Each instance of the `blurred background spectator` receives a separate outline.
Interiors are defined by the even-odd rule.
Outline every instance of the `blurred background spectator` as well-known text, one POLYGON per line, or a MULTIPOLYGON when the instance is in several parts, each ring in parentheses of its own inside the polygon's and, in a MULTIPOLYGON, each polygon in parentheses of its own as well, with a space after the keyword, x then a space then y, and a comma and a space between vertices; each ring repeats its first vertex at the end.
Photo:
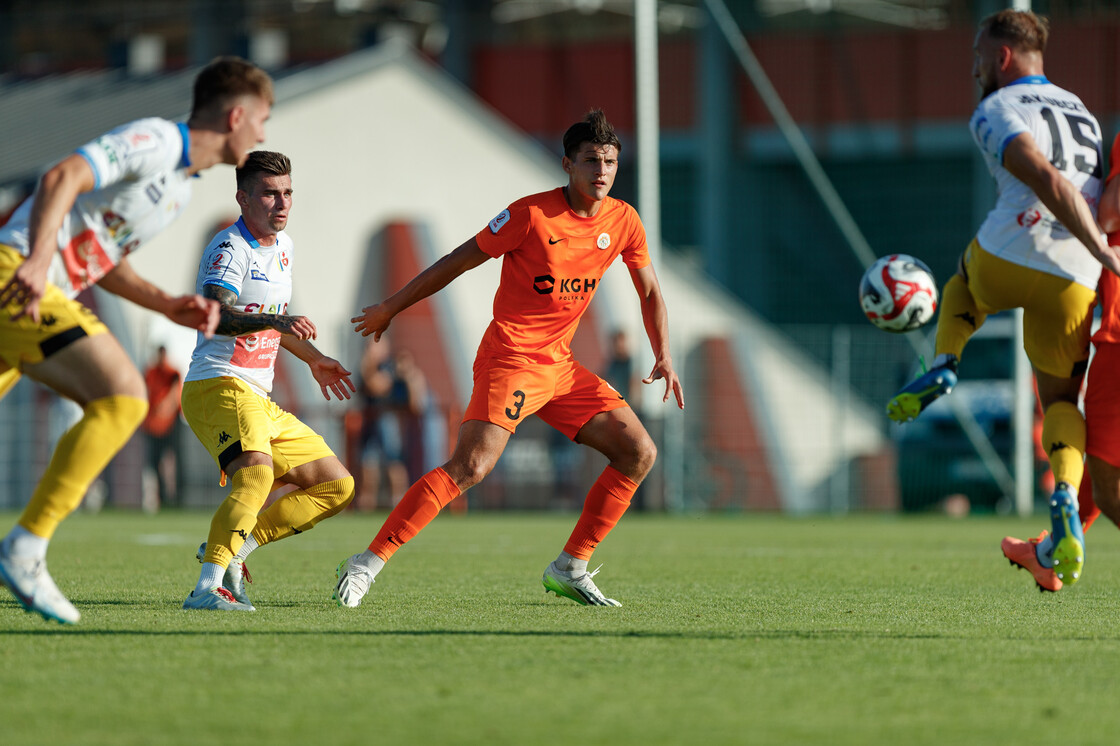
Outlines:
POLYGON ((144 374, 148 393, 149 411, 141 427, 146 439, 146 483, 154 482, 154 491, 146 484, 143 507, 152 512, 161 507, 179 507, 181 493, 180 488, 178 456, 179 438, 179 420, 182 379, 181 373, 169 362, 166 346, 160 345, 144 374))
POLYGON ((380 342, 370 341, 365 348, 361 364, 362 429, 361 434, 361 471, 354 507, 365 510, 395 505, 414 478, 423 474, 425 413, 430 409, 430 398, 426 381, 411 352, 406 349, 393 350, 387 336, 383 336, 380 342))

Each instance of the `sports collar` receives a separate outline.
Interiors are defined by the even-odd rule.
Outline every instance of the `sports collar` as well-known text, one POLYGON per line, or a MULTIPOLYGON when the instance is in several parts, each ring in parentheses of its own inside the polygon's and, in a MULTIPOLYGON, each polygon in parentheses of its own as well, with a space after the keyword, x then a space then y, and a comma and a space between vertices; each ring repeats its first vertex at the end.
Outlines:
POLYGON ((181 122, 177 124, 182 137, 183 143, 180 167, 185 169, 191 167, 191 161, 189 153, 189 145, 190 139, 189 134, 189 130, 186 123, 181 122))
POLYGON ((257 249, 261 248, 258 241, 251 233, 244 221, 242 216, 236 221, 235 225, 242 236, 253 249, 257 249))
POLYGON ((1049 84, 1048 79, 1043 75, 1032 75, 1028 76, 1025 76, 1007 84, 1009 86, 1023 84, 1049 84))

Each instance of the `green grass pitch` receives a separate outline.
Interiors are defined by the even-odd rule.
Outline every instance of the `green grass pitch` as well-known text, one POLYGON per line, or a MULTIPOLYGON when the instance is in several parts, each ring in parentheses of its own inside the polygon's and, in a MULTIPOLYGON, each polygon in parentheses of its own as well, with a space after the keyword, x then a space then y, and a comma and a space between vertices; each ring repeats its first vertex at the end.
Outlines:
MULTIPOLYGON (((542 592, 538 577, 568 536, 574 515, 443 515, 392 560, 360 609, 342 609, 329 600, 337 562, 368 544, 384 516, 347 514, 326 521, 313 531, 261 549, 250 558, 256 614, 182 612, 179 605, 198 577, 194 551, 208 529, 209 515, 195 513, 151 515, 110 513, 73 515, 59 530, 48 558, 56 580, 84 614, 79 626, 67 629, 23 612, 5 591, 0 598, 0 744, 62 744, 659 744, 1025 744, 1055 739, 1072 744, 1112 743, 1120 729, 1120 536, 1103 519, 1089 534, 1089 560, 1082 582, 1058 594, 1039 594, 1027 573, 1010 568, 997 549, 1002 535, 1038 533, 1047 519, 901 517, 627 516, 599 550, 600 587, 625 604, 621 609, 587 608, 542 592)), ((0 514, 0 532, 17 517, 0 514)))

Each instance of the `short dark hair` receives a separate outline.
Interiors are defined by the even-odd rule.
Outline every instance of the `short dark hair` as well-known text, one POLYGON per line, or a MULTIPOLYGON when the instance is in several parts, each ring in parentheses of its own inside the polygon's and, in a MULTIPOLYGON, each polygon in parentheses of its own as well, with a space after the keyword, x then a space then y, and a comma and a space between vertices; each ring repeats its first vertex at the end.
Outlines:
POLYGON ((273 84, 270 75, 252 63, 237 57, 218 57, 201 70, 196 77, 194 82, 191 118, 212 116, 218 114, 236 98, 246 95, 256 96, 264 100, 271 106, 274 102, 273 84))
POLYGON ((592 109, 583 120, 570 126, 563 136, 562 142, 565 156, 572 158, 583 143, 589 142, 597 146, 613 145, 620 153, 622 148, 621 143, 613 127, 607 120, 601 109, 592 109))
POLYGON ((256 179, 261 175, 270 176, 277 176, 290 175, 292 170, 289 158, 281 153, 270 151, 251 151, 244 164, 236 169, 236 181, 238 190, 250 191, 256 179))
POLYGON ((1011 9, 1004 9, 988 16, 981 21, 980 30, 987 33, 990 38, 1002 41, 1021 51, 1044 53, 1049 35, 1049 20, 1044 16, 1037 15, 1031 11, 1023 11, 1011 9))

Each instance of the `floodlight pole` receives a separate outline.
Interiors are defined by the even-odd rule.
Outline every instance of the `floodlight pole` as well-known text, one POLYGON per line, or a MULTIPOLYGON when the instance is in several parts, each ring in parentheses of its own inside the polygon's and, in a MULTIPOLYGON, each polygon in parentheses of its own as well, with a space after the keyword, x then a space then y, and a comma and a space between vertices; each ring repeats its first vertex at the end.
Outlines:
POLYGON ((655 264, 660 259, 661 239, 659 157, 659 97, 657 0, 635 0, 634 14, 635 32, 636 123, 637 145, 637 192, 638 210, 645 228, 648 247, 651 259, 655 264))
MULTIPOLYGON (((1013 357, 1012 464, 1014 479, 1014 504, 1017 515, 1028 516, 1033 513, 1034 491, 1034 457, 1033 436, 1034 400, 1033 373, 1023 345, 1023 308, 1013 310, 1014 342, 1013 357)), ((1031 0, 1011 0, 1011 7, 1016 10, 1028 12, 1031 8, 1031 0)))
MULTIPOLYGON (((637 154, 637 192, 638 210, 645 228, 648 250, 655 267, 660 260, 662 248, 660 174, 658 15, 657 0, 634 0, 635 75, 636 83, 635 95, 637 154)), ((662 450, 664 507, 669 510, 683 509, 684 461, 684 447, 683 420, 667 419, 661 407, 650 407, 643 414, 662 418, 664 422, 662 450)), ((650 365, 643 365, 643 371, 652 368, 652 351, 643 357, 650 365)), ((646 335, 643 328, 633 338, 640 339, 646 335)), ((647 402, 657 397, 645 397, 647 402)))

